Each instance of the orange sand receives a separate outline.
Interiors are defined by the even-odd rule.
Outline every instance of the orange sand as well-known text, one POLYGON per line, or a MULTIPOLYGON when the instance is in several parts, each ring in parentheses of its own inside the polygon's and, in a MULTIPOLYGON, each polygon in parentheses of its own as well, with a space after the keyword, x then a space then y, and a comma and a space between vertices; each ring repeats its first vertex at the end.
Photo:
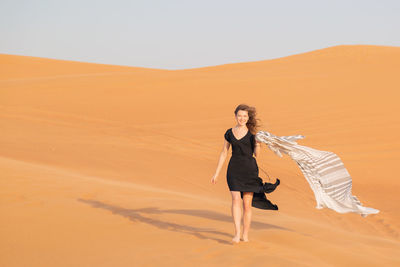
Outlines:
MULTIPOLYGON (((95 64, 0 54, 0 230, 0 266, 210 266, 256 264, 260 266, 400 266, 400 206, 399 202, 400 124, 400 48, 377 46, 338 46, 278 59, 173 71, 95 64), (353 194, 359 198, 363 205, 379 209, 381 213, 363 218, 356 213, 340 214, 328 209, 318 210, 312 192, 298 167, 287 155, 280 159, 264 145, 258 160, 259 167, 268 172, 273 182, 279 176, 282 185, 268 197, 279 206, 279 212, 254 209, 249 243, 230 244, 234 228, 230 212, 231 198, 225 181, 227 160, 215 186, 210 183, 223 143, 223 132, 235 124, 233 110, 240 102, 256 106, 264 129, 276 135, 306 135, 298 144, 334 152, 341 157, 353 179, 353 194)), ((260 176, 268 181, 266 175, 260 170, 260 176)))

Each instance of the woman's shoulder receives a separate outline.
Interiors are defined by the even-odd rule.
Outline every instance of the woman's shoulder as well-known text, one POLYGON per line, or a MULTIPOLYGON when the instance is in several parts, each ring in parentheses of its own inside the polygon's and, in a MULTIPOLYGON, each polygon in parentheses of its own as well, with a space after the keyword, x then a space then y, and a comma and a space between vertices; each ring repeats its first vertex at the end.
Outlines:
POLYGON ((224 135, 225 138, 229 143, 231 139, 230 137, 230 133, 232 128, 228 128, 225 132, 224 135))
POLYGON ((255 140, 255 134, 249 130, 250 134, 249 137, 250 135, 250 139, 253 143, 255 140))

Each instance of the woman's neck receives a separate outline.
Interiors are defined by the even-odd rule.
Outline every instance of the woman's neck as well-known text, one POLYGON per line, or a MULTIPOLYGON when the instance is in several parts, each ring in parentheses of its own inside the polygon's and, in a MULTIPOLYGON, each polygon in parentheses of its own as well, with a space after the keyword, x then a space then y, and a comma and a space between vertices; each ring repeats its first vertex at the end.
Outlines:
POLYGON ((247 129, 247 126, 245 125, 241 126, 243 125, 236 125, 235 128, 238 129, 247 129))

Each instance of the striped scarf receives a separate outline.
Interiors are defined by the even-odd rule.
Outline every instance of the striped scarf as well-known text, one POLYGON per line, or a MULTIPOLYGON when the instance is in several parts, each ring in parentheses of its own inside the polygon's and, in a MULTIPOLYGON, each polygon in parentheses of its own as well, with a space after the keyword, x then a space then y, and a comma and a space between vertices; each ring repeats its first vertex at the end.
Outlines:
POLYGON ((282 153, 288 154, 298 165, 314 193, 317 204, 315 208, 320 209, 326 207, 340 213, 356 212, 365 218, 368 214, 377 214, 379 210, 363 206, 356 196, 353 196, 351 192, 352 186, 352 179, 340 158, 333 152, 317 150, 306 146, 298 145, 295 140, 304 138, 304 135, 282 136, 277 136, 265 131, 259 131, 256 135, 256 139, 267 144, 268 148, 272 150, 277 156, 282 157, 282 153))

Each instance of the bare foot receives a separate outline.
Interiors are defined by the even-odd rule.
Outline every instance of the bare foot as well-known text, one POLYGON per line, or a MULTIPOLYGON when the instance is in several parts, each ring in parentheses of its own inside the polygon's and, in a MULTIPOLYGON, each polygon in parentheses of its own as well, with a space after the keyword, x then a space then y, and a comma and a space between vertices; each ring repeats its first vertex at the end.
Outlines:
POLYGON ((240 239, 240 236, 235 236, 232 240, 232 242, 237 243, 239 243, 240 239))
POLYGON ((243 236, 243 239, 241 239, 245 242, 249 242, 249 240, 247 236, 243 236))

